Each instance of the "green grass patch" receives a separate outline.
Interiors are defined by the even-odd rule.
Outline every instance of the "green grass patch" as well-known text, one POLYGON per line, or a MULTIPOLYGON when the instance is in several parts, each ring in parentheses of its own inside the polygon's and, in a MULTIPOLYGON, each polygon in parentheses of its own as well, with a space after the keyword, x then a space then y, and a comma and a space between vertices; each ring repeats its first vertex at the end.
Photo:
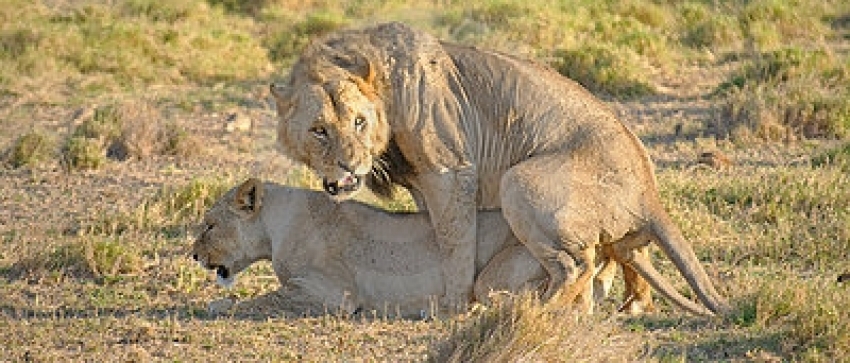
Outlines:
POLYGON ((813 166, 818 167, 824 167, 835 166, 846 172, 850 172, 850 143, 846 143, 841 146, 836 147, 814 156, 811 160, 813 166))
POLYGON ((84 278, 110 278, 130 274, 137 274, 141 272, 144 266, 144 258, 142 254, 142 249, 116 237, 102 236, 84 236, 72 241, 50 246, 44 249, 33 250, 31 254, 22 258, 12 265, 9 271, 12 276, 36 279, 52 276, 59 278, 63 277, 84 278))
POLYGON ((850 63, 846 57, 819 50, 810 50, 799 48, 791 48, 762 54, 746 62, 740 71, 732 75, 729 80, 720 85, 716 92, 720 97, 720 109, 709 127, 718 135, 735 139, 792 140, 802 137, 809 138, 842 138, 850 135, 850 63))
POLYGON ((578 82, 593 92, 605 94, 621 98, 631 98, 653 94, 655 89, 642 74, 642 70, 633 63, 627 61, 629 52, 620 49, 600 46, 588 46, 582 48, 559 51, 554 54, 553 66, 562 74, 578 82))
POLYGON ((832 264, 846 261, 850 248, 850 180, 847 173, 835 168, 812 168, 802 166, 760 170, 735 177, 719 178, 704 174, 684 176, 680 179, 670 178, 664 173, 659 174, 662 186, 661 192, 665 200, 675 207, 670 210, 691 241, 704 241, 710 238, 723 226, 727 226, 741 239, 734 246, 706 244, 703 248, 736 261, 729 262, 757 264, 781 263, 789 268, 827 270, 832 264), (710 222, 695 217, 711 216, 710 222))
POLYGON ((76 92, 84 91, 94 95, 153 84, 210 84, 216 82, 254 79, 266 75, 271 69, 265 49, 254 35, 255 25, 252 21, 227 14, 222 9, 210 6, 202 0, 174 2, 159 0, 134 0, 111 5, 86 1, 69 3, 61 7, 49 8, 22 1, 4 4, 3 8, 19 7, 23 12, 11 14, 9 9, 0 10, 9 17, 0 27, 0 78, 14 93, 23 94, 48 87, 69 87, 76 92))
POLYGON ((37 166, 56 157, 56 144, 52 136, 40 131, 30 131, 17 139, 9 149, 5 151, 2 159, 9 165, 14 168, 37 166))
POLYGON ((846 297, 846 286, 838 285, 831 279, 820 279, 806 280, 795 278, 787 278, 780 281, 770 280, 761 282, 753 298, 755 307, 754 327, 769 331, 783 331, 783 348, 788 350, 787 354, 795 356, 804 361, 834 361, 843 359, 850 355, 850 342, 847 338, 850 334, 850 302, 846 297))
POLYGON ((267 25, 264 30, 263 43, 268 50, 268 54, 271 60, 287 65, 293 63, 302 50, 310 40, 349 25, 352 21, 337 11, 325 10, 313 12, 303 17, 296 16, 290 12, 279 9, 272 9, 263 13, 261 17, 267 25))

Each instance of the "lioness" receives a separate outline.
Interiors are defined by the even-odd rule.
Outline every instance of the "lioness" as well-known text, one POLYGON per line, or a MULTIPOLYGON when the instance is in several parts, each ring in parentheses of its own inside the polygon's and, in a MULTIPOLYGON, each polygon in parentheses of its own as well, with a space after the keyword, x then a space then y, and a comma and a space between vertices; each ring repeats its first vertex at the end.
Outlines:
MULTIPOLYGON (((420 316, 422 312, 433 312, 435 300, 442 290, 441 254, 426 213, 391 213, 356 202, 334 203, 319 192, 267 183, 251 178, 227 192, 205 213, 202 230, 192 248, 192 257, 204 267, 215 271, 219 283, 226 286, 233 285, 238 273, 257 261, 270 260, 280 282, 290 288, 288 292, 294 300, 320 311, 322 307, 339 308, 350 313, 359 309, 378 310, 390 307, 406 316, 420 316)), ((498 211, 483 211, 478 214, 478 239, 474 295, 478 301, 487 303, 490 291, 506 291, 515 293, 540 286, 547 277, 541 265, 513 235, 507 223, 498 211)), ((625 295, 629 303, 620 309, 633 314, 654 308, 647 291, 633 291, 639 289, 627 274, 625 295)), ((600 271, 593 282, 610 288, 614 275, 600 271)), ((662 291, 662 295, 700 315, 705 311, 662 291)), ((616 253, 602 250, 600 265, 608 264, 616 253)), ((602 299, 604 295, 580 297, 602 299)), ((581 286, 573 294, 585 293, 581 286)), ((591 281, 581 281, 582 287, 591 281)))
MULTIPOLYGON (((441 253, 427 215, 423 213, 390 213, 357 202, 335 203, 320 192, 282 186, 250 179, 225 194, 204 216, 203 230, 192 247, 193 258, 206 268, 215 270, 219 284, 231 285, 237 274, 256 261, 269 259, 280 282, 289 286, 297 301, 315 307, 314 311, 326 307, 347 312, 391 309, 409 317, 434 312, 435 299, 442 293, 441 253)), ((547 278, 545 272, 536 260, 515 238, 499 212, 481 212, 478 217, 479 237, 477 248, 475 295, 480 301, 487 301, 487 294, 492 290, 519 291, 525 288, 535 288, 547 278)))
MULTIPOLYGON (((279 115, 278 140, 282 151, 312 168, 323 178, 325 191, 339 199, 349 198, 366 183, 378 192, 392 190, 388 185, 399 184, 408 187, 420 205, 427 206, 441 251, 449 257, 443 260, 444 301, 466 301, 475 275, 477 222, 476 209, 500 207, 513 232, 543 266, 550 277, 546 290, 547 297, 560 290, 566 281, 581 280, 592 274, 597 246, 604 244, 629 269, 634 268, 642 277, 659 276, 641 250, 655 240, 676 265, 702 302, 713 312, 727 311, 727 305, 714 287, 688 243, 666 213, 659 199, 652 162, 639 139, 624 125, 608 107, 576 83, 539 64, 496 52, 442 42, 430 35, 395 22, 362 29, 339 31, 306 47, 284 84, 271 86, 279 115)), ((668 288, 657 280, 649 279, 655 288, 668 288)))

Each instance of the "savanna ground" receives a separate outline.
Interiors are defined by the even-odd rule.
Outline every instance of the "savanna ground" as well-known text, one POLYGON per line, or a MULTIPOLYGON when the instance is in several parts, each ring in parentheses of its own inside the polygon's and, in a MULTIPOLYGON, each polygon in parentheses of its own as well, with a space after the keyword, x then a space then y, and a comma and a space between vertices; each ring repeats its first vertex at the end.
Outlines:
MULTIPOLYGON (((850 361, 850 281, 850 239, 850 3, 837 0, 664 1, 636 0, 416 1, 168 0, 1 0, 0 5, 0 176, 0 361, 165 360, 390 361, 850 361), (224 290, 187 256, 200 215, 221 192, 251 175, 308 188, 316 183, 309 174, 274 151, 274 112, 268 103, 267 83, 283 78, 298 52, 310 38, 343 27, 366 25, 389 20, 403 21, 452 41, 499 49, 545 62, 604 97, 646 144, 658 166, 658 179, 664 200, 717 285, 736 310, 727 317, 708 319, 689 316, 659 300, 660 312, 640 317, 618 316, 613 298, 592 317, 574 317, 555 304, 542 306, 529 299, 438 321, 400 321, 381 311, 350 319, 334 314, 309 319, 261 309, 213 316, 207 303, 222 298, 273 303, 277 284, 268 264, 259 264, 244 273, 234 290, 224 290)), ((657 265, 673 279, 674 267, 656 250, 657 265)), ((382 204, 393 209, 408 208, 409 202, 402 200, 382 204)))

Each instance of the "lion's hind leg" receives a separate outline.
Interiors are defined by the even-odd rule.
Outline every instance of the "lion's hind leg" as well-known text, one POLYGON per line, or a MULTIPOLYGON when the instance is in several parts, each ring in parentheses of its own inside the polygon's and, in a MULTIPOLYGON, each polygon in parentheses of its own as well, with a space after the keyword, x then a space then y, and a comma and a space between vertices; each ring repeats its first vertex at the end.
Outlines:
MULTIPOLYGON (((646 279, 642 276, 626 261, 619 260, 610 243, 603 243, 599 245, 600 262, 594 280, 594 299, 597 304, 601 304, 609 296, 617 271, 618 264, 622 269, 624 277, 624 287, 623 300, 617 311, 633 315, 656 311, 652 298, 652 290, 646 279)), ((633 253, 639 254, 648 261, 650 257, 648 245, 632 249, 633 253)), ((641 237, 641 236, 626 235, 623 239, 641 237)))
POLYGON ((569 161, 554 155, 525 161, 508 170, 501 179, 500 194, 503 214, 515 235, 544 268, 549 275, 549 282, 542 299, 547 300, 558 294, 571 301, 577 297, 584 311, 591 312, 593 304, 591 278, 595 271, 595 246, 598 241, 599 234, 593 215, 584 214, 586 201, 581 188, 574 188, 570 174, 583 172, 579 168, 571 166, 569 161), (571 286, 567 291, 562 291, 565 286, 571 286))
MULTIPOLYGON (((621 264, 623 269, 625 282, 624 301, 618 311, 627 313, 631 315, 636 315, 655 311, 655 307, 652 298, 652 290, 647 280, 642 277, 634 268, 627 264, 621 264)), ((642 256, 640 257, 648 260, 650 259, 648 246, 636 248, 633 252, 642 256)))
POLYGON ((546 277, 546 272, 540 264, 523 245, 511 245, 501 251, 488 262, 477 277, 474 288, 474 295, 478 302, 489 303, 491 294, 503 292, 514 293, 520 293, 524 291, 539 291, 546 277))

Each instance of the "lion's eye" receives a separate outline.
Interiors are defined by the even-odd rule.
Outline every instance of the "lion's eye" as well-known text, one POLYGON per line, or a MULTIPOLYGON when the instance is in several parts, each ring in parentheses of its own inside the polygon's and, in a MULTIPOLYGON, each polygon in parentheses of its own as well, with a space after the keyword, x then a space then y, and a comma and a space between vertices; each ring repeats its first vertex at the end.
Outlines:
POLYGON ((354 122, 355 128, 359 131, 360 131, 365 127, 366 123, 366 119, 363 115, 359 115, 355 118, 354 122))
POLYGON ((315 137, 322 140, 326 139, 328 136, 327 130, 323 127, 314 127, 309 130, 311 134, 315 137))

